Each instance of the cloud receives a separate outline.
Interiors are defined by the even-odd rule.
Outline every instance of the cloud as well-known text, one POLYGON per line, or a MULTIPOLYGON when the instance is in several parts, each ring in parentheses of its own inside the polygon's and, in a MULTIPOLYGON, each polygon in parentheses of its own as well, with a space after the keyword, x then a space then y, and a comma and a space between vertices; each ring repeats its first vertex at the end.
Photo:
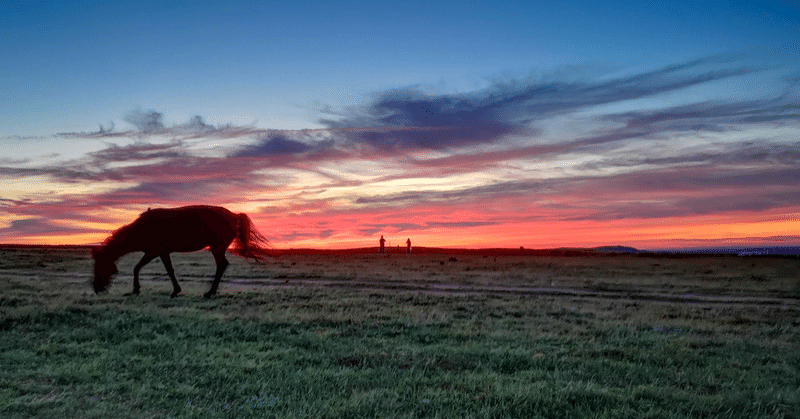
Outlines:
POLYGON ((140 142, 135 143, 125 146, 119 146, 115 144, 108 144, 107 148, 94 152, 88 154, 94 165, 104 166, 110 163, 121 162, 140 161, 144 161, 156 159, 175 159, 187 156, 184 143, 178 140, 174 140, 165 144, 156 144, 140 142))
POLYGON ((231 155, 233 157, 255 157, 262 156, 285 155, 297 154, 307 152, 313 147, 303 142, 290 139, 281 134, 260 139, 254 143, 246 146, 231 155))
POLYGON ((205 123, 204 119, 200 115, 195 115, 189 122, 178 127, 192 131, 203 131, 213 129, 214 127, 205 123))
POLYGON ((312 239, 326 239, 333 235, 335 231, 333 230, 326 230, 311 232, 299 232, 294 229, 291 233, 281 234, 277 237, 277 240, 291 242, 301 239, 305 240, 312 239))
POLYGON ((800 165, 800 143, 791 144, 772 144, 766 140, 762 140, 741 144, 737 143, 712 146, 707 150, 679 153, 672 155, 659 155, 655 153, 646 155, 633 155, 629 153, 579 165, 580 170, 602 170, 641 167, 651 170, 658 170, 675 166, 699 166, 708 171, 729 170, 725 167, 739 167, 742 172, 747 168, 760 167, 770 167, 800 165))
POLYGON ((152 110, 146 111, 136 110, 131 112, 123 118, 125 121, 136 127, 139 132, 147 133, 164 130, 163 114, 152 110))
POLYGON ((152 138, 192 139, 205 138, 245 138, 262 135, 272 132, 274 130, 260 129, 252 125, 239 126, 228 124, 215 126, 207 123, 202 116, 196 115, 186 122, 168 126, 163 122, 163 114, 153 110, 146 111, 136 110, 124 116, 123 120, 133 125, 134 129, 125 131, 115 131, 116 126, 112 120, 107 127, 99 123, 98 131, 84 132, 65 132, 56 134, 57 136, 74 139, 107 139, 130 138, 140 141, 147 141, 152 138))
POLYGON ((49 236, 66 235, 80 233, 91 232, 91 230, 66 226, 54 223, 51 221, 42 217, 32 217, 11 221, 9 226, 4 228, 0 228, 0 236, 3 237, 49 236))
POLYGON ((407 191, 357 198, 355 203, 376 208, 448 207, 457 208, 469 203, 492 203, 496 208, 502 202, 522 213, 530 213, 559 211, 563 220, 646 218, 693 215, 729 211, 751 211, 793 207, 800 196, 800 153, 791 147, 777 147, 767 144, 725 151, 662 159, 648 158, 638 161, 628 160, 621 166, 611 162, 599 163, 607 170, 623 167, 625 171, 614 170, 607 175, 592 174, 554 177, 545 179, 528 179, 510 180, 446 191, 434 190, 407 191))
POLYGON ((482 98, 480 94, 464 95, 446 95, 432 96, 413 87, 404 89, 395 89, 379 94, 376 100, 369 104, 355 115, 337 120, 321 119, 319 122, 331 128, 347 128, 364 127, 372 129, 356 130, 344 130, 339 133, 349 140, 370 145, 382 149, 420 148, 445 149, 465 144, 490 142, 502 135, 524 128, 495 114, 490 98, 482 98))
POLYGON ((798 113, 800 106, 797 102, 797 98, 782 96, 776 98, 734 102, 701 102, 650 111, 636 111, 607 115, 602 118, 605 120, 625 123, 627 128, 643 129, 660 132, 693 130, 698 131, 723 132, 732 129, 730 127, 760 123, 770 123, 789 122, 793 120, 800 120, 798 113))
POLYGON ((609 80, 571 81, 539 78, 496 80, 488 87, 474 92, 453 94, 440 94, 428 93, 418 86, 390 90, 376 94, 375 99, 359 107, 352 107, 341 112, 334 118, 322 118, 317 121, 335 131, 350 142, 366 144, 381 149, 425 149, 446 150, 462 146, 495 143, 508 134, 536 134, 532 124, 556 115, 563 115, 595 106, 648 97, 718 80, 745 75, 758 71, 722 59, 708 58, 670 66, 657 70, 609 80), (346 129, 356 127, 363 128, 359 130, 346 129))

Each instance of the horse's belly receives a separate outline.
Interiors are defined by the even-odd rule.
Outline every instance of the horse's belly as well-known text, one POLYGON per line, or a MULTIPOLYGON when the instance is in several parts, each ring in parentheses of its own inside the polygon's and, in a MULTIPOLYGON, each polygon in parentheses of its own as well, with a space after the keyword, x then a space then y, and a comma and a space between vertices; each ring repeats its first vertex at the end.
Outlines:
POLYGON ((177 247, 173 249, 172 250, 176 252, 193 252, 202 250, 208 247, 209 247, 209 245, 205 245, 201 246, 194 245, 192 246, 187 246, 177 247))

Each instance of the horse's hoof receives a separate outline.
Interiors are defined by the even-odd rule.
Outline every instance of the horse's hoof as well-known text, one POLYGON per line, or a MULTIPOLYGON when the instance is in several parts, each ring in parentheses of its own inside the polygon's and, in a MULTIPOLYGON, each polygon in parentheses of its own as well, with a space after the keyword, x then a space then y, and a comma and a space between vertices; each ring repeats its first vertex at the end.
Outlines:
POLYGON ((206 300, 207 299, 211 298, 215 296, 215 293, 208 292, 203 295, 203 296, 206 300))
POLYGON ((131 292, 123 294, 125 296, 138 296, 139 294, 139 292, 138 291, 135 291, 131 292))
POLYGON ((173 292, 170 296, 170 298, 175 298, 179 296, 180 292, 173 292))

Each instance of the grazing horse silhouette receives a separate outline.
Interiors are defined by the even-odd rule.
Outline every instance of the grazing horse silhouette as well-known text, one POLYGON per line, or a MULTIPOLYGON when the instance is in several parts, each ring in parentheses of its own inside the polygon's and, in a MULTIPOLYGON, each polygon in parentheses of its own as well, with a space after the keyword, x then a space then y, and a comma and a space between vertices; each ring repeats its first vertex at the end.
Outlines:
POLYGON ((155 258, 160 257, 172 282, 173 290, 171 297, 176 297, 181 290, 174 273, 169 254, 173 252, 191 252, 209 248, 216 262, 216 273, 210 289, 203 296, 207 298, 215 295, 221 278, 229 263, 225 256, 228 247, 235 242, 232 252, 246 258, 260 260, 263 256, 268 240, 253 227, 249 217, 245 213, 235 214, 222 207, 197 205, 168 209, 149 209, 143 213, 133 222, 120 228, 112 233, 100 247, 92 250, 92 256, 95 262, 93 286, 96 293, 105 292, 111 281, 111 277, 117 272, 116 261, 125 254, 141 251, 144 255, 134 268, 133 289, 131 294, 139 294, 140 289, 139 278, 140 269, 155 258))

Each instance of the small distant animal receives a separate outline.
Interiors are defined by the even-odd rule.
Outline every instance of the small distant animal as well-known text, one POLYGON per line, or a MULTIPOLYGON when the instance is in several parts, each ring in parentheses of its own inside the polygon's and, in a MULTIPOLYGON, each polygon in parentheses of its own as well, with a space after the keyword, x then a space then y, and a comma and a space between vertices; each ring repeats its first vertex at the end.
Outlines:
POLYGON ((120 228, 111 234, 100 247, 92 250, 92 256, 95 262, 93 285, 95 293, 105 292, 110 284, 112 276, 118 272, 116 263, 123 255, 134 252, 144 252, 143 256, 133 269, 133 295, 140 293, 139 270, 158 256, 162 261, 173 286, 172 299, 181 292, 169 255, 174 252, 193 252, 208 248, 216 261, 216 271, 211 287, 203 296, 208 299, 216 294, 220 280, 229 264, 225 256, 230 244, 235 244, 231 251, 239 256, 256 260, 262 259, 267 250, 268 240, 253 227, 250 218, 244 213, 236 214, 222 207, 201 205, 166 209, 149 209, 131 223, 120 228))

